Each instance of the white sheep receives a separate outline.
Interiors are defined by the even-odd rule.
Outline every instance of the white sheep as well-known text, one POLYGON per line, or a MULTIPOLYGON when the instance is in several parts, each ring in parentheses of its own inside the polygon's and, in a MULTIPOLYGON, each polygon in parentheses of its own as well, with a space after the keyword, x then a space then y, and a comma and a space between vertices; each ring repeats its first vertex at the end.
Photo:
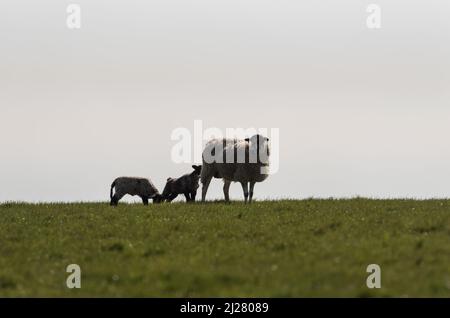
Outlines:
POLYGON ((207 143, 202 155, 203 163, 201 174, 202 190, 202 202, 206 200, 206 195, 210 182, 212 178, 222 178, 224 181, 223 189, 226 202, 229 202, 229 189, 231 182, 240 182, 242 186, 246 204, 248 199, 252 203, 254 186, 256 182, 262 182, 268 177, 269 169, 269 139, 260 135, 255 135, 244 140, 228 139, 213 139, 207 143))
POLYGON ((157 203, 161 202, 162 198, 157 189, 149 179, 134 177, 119 177, 111 184, 110 195, 111 201, 109 205, 116 206, 121 198, 127 194, 132 195, 132 196, 136 195, 140 196, 144 204, 144 205, 148 205, 148 200, 153 198, 153 203, 157 203), (115 192, 113 196, 113 189, 115 189, 115 192))

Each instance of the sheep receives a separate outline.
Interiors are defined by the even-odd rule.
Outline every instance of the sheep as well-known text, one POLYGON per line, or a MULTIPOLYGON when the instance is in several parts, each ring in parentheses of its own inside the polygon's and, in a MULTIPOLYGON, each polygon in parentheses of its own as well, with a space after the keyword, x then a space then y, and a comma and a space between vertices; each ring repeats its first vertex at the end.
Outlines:
POLYGON ((136 195, 140 196, 142 200, 144 205, 148 205, 148 200, 153 198, 153 203, 157 203, 161 202, 162 197, 156 188, 153 184, 149 179, 134 177, 120 177, 115 179, 111 185, 110 196, 111 201, 110 204, 112 206, 117 206, 120 199, 127 194, 132 195, 132 196, 136 195), (115 187, 115 193, 113 196, 113 190, 115 187))
POLYGON ((240 182, 244 193, 245 203, 251 203, 253 198, 253 192, 255 183, 264 181, 268 176, 269 160, 269 139, 260 135, 255 135, 244 140, 228 139, 213 139, 207 143, 202 155, 203 163, 203 167, 201 172, 202 192, 202 202, 206 200, 206 195, 210 182, 212 178, 222 178, 224 181, 223 189, 226 202, 229 202, 229 189, 231 182, 240 182))
POLYGON ((176 198, 180 194, 185 194, 186 202, 195 201, 197 190, 199 186, 199 182, 202 165, 191 165, 194 170, 191 174, 186 174, 178 178, 168 178, 166 185, 163 191, 162 196, 163 200, 170 202, 176 198))

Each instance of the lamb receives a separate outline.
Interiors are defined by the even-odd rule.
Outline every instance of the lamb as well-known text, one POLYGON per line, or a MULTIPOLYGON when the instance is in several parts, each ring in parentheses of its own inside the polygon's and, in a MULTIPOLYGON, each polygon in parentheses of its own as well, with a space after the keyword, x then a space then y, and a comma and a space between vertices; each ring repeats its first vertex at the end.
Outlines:
POLYGON ((195 201, 197 190, 199 186, 200 172, 201 174, 202 166, 200 165, 194 165, 191 167, 195 170, 192 173, 184 175, 178 178, 168 178, 166 185, 163 191, 162 196, 163 200, 170 202, 176 198, 180 194, 185 194, 186 202, 195 201))
POLYGON ((255 135, 244 140, 228 139, 214 139, 208 142, 202 154, 203 166, 201 173, 202 191, 202 202, 206 200, 206 195, 210 182, 212 178, 222 178, 224 181, 223 189, 226 202, 229 202, 229 189, 231 182, 240 182, 244 193, 245 203, 252 202, 255 183, 264 181, 268 177, 270 152, 268 143, 269 139, 260 135, 255 135))
POLYGON ((156 188, 153 184, 149 179, 134 177, 119 177, 111 184, 110 197, 111 200, 110 205, 113 206, 117 206, 120 199, 127 194, 134 196, 136 195, 140 196, 142 200, 144 205, 148 205, 149 199, 153 199, 153 203, 157 203, 161 202, 162 197, 156 188), (113 196, 113 190, 115 187, 115 193, 113 196))

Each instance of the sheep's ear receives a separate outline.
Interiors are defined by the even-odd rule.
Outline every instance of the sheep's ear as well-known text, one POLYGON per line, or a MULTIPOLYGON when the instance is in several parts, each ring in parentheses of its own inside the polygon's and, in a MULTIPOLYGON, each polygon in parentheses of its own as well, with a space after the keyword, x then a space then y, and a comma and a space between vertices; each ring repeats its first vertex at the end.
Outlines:
POLYGON ((251 141, 250 140, 250 138, 245 138, 244 140, 247 142, 251 141))
POLYGON ((197 166, 196 165, 192 165, 192 167, 195 171, 197 168, 197 166))

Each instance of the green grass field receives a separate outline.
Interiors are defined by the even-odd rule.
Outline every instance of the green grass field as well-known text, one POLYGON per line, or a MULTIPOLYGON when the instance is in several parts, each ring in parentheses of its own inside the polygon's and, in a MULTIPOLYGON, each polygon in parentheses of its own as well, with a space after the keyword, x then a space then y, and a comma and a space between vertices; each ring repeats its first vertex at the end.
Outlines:
POLYGON ((105 203, 63 204, 42 204, 38 205, 9 203, 0 205, 0 296, 38 296, 79 297, 83 296, 168 297, 303 297, 319 296, 360 297, 382 296, 407 297, 450 297, 450 200, 375 200, 361 199, 339 200, 311 200, 298 201, 265 201, 247 205, 237 202, 230 203, 184 204, 180 203, 144 206, 123 204, 113 209, 105 203), (372 263, 381 265, 382 289, 370 290, 366 287, 366 266, 372 263), (81 289, 67 289, 66 284, 66 266, 73 263, 80 265, 82 272, 81 289))

